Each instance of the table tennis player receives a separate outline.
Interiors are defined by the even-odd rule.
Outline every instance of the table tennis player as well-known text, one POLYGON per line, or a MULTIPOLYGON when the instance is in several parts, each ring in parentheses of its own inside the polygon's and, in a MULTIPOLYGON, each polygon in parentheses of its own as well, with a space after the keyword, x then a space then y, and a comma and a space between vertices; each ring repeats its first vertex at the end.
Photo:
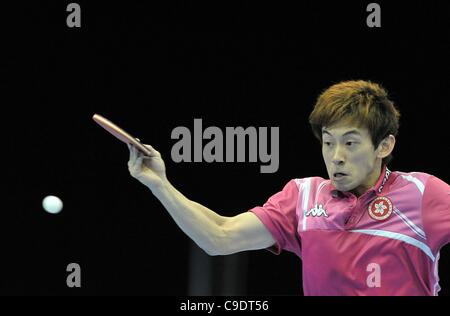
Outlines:
POLYGON ((400 114, 383 87, 370 81, 344 81, 329 87, 318 98, 309 119, 314 134, 322 144, 322 154, 329 178, 311 177, 290 180, 279 192, 270 197, 264 204, 232 217, 225 217, 186 197, 173 186, 166 177, 165 167, 161 154, 150 145, 146 145, 152 155, 144 155, 130 144, 129 173, 152 191, 183 231, 209 255, 226 255, 248 250, 267 249, 278 255, 282 250, 293 252, 301 258, 303 266, 303 286, 305 295, 437 295, 439 291, 438 265, 440 249, 450 241, 450 186, 436 176, 421 172, 390 171, 388 167, 396 141, 400 114))

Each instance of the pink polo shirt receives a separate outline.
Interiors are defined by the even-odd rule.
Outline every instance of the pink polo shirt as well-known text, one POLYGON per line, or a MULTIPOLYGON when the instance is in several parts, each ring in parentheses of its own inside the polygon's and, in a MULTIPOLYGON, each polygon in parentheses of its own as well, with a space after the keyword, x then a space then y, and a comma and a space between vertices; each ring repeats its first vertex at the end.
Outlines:
POLYGON ((448 184, 429 174, 417 172, 391 172, 385 166, 376 185, 358 198, 351 193, 337 191, 330 181, 319 177, 290 180, 283 189, 271 197, 263 206, 251 209, 265 225, 276 241, 275 247, 269 249, 277 254, 284 250, 290 251, 302 258, 303 268, 303 286, 305 295, 436 295, 440 289, 438 282, 438 262, 440 249, 450 241, 450 188, 448 184))

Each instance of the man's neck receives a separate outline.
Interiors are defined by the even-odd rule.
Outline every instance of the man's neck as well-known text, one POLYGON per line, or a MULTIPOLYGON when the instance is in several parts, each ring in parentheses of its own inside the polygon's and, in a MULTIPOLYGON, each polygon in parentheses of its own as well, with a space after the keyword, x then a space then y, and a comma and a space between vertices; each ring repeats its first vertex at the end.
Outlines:
POLYGON ((362 184, 350 192, 352 192, 356 196, 358 197, 362 195, 366 192, 376 184, 380 176, 382 169, 381 163, 378 163, 374 168, 370 174, 368 176, 366 181, 362 184))

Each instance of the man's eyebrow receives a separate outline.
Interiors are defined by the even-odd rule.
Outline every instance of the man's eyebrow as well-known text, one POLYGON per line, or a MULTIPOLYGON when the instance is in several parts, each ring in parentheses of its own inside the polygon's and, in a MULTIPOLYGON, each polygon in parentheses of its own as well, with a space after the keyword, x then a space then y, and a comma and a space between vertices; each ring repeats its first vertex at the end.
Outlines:
MULTIPOLYGON (((361 133, 355 129, 353 130, 347 131, 347 132, 342 135, 342 136, 346 136, 351 134, 355 134, 356 135, 361 136, 361 133)), ((331 136, 334 136, 331 133, 324 129, 322 131, 323 134, 327 134, 331 136)))

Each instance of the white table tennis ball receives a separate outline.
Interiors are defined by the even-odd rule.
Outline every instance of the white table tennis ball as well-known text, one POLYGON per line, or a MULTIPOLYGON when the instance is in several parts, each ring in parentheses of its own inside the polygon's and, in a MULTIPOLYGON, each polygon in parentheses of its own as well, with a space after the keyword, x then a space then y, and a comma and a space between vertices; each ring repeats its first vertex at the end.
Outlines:
POLYGON ((62 209, 63 207, 63 203, 61 199, 56 196, 50 195, 44 198, 42 202, 42 205, 45 211, 49 212, 47 213, 55 214, 59 213, 62 209))

